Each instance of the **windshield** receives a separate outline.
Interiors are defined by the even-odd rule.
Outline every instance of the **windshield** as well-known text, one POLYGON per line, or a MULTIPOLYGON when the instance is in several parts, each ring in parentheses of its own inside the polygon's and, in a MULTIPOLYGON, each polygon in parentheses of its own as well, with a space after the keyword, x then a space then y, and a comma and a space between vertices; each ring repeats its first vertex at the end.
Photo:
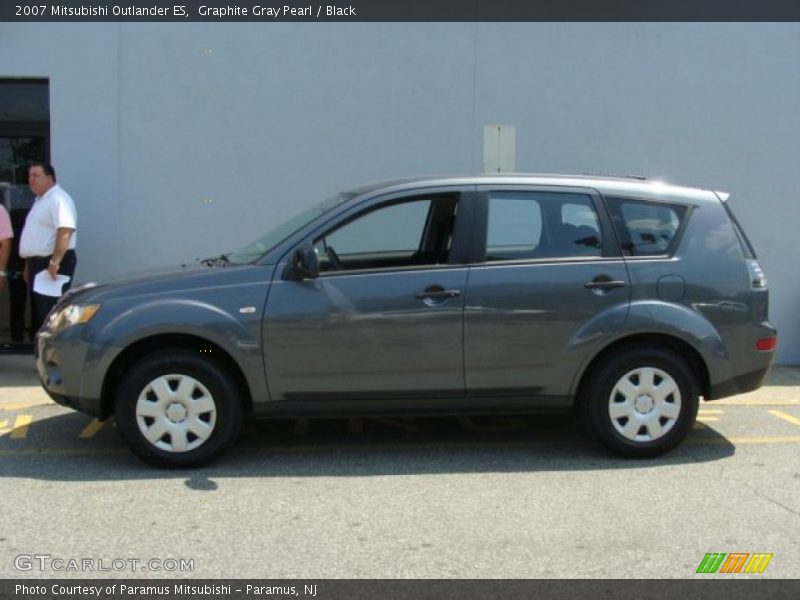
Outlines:
POLYGON ((355 194, 346 192, 335 195, 320 203, 309 208, 292 218, 278 225, 253 242, 225 257, 227 261, 233 264, 248 264, 256 260, 304 226, 316 218, 355 196, 355 194))

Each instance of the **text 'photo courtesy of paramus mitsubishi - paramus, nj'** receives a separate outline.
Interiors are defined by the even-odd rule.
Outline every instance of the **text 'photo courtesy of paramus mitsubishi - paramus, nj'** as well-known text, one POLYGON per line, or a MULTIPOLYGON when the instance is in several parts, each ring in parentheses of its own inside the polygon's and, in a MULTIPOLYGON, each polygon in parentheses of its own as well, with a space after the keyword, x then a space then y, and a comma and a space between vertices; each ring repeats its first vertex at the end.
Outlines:
POLYGON ((592 436, 614 453, 632 457, 658 456, 680 444, 694 424, 700 399, 713 400, 759 388, 773 361, 777 330, 768 321, 768 286, 752 246, 726 203, 727 194, 630 178, 536 175, 479 175, 408 179, 367 186, 336 195, 275 228, 242 250, 169 273, 80 286, 62 297, 37 335, 35 362, 44 388, 56 402, 103 419, 113 415, 122 438, 138 457, 160 467, 188 467, 206 464, 235 442, 244 416, 266 417, 533 412, 576 409, 592 436))

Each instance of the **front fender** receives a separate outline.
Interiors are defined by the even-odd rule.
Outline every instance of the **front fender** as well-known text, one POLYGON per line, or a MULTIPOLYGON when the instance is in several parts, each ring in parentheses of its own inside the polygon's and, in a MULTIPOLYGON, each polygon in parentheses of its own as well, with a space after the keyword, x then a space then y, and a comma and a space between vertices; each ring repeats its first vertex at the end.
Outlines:
POLYGON ((253 400, 268 398, 260 340, 261 312, 247 316, 253 318, 244 322, 217 306, 197 299, 152 299, 115 312, 113 318, 97 324, 97 328, 87 332, 87 336, 91 341, 86 358, 87 371, 93 372, 93 376, 83 378, 81 393, 87 397, 99 397, 102 387, 102 378, 95 375, 106 373, 114 360, 125 349, 142 340, 163 335, 187 335, 207 340, 223 349, 240 367, 247 381, 253 400))

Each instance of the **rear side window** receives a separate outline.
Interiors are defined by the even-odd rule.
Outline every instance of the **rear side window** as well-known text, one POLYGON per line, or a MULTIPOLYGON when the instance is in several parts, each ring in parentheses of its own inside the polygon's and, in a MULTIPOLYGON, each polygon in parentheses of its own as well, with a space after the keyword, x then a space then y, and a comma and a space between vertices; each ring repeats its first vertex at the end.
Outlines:
POLYGON ((670 254, 678 231, 686 214, 686 207, 681 205, 667 204, 638 200, 615 198, 605 198, 625 256, 650 256, 670 254))

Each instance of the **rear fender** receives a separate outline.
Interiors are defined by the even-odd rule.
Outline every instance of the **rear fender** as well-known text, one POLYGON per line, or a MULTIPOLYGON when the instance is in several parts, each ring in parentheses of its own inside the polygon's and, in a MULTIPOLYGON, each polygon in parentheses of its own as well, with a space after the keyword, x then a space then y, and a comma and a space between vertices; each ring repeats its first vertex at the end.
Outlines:
MULTIPOLYGON (((711 385, 729 379, 731 375, 731 368, 728 350, 717 329, 701 314, 684 305, 659 301, 632 301, 622 328, 592 353, 578 371, 572 383, 571 392, 573 396, 577 394, 579 385, 585 373, 597 356, 607 348, 628 338, 645 335, 661 335, 681 340, 695 349, 699 353, 707 368, 711 385)), ((581 330, 578 334, 586 338, 592 334, 592 321, 586 327, 587 331, 581 330)))

